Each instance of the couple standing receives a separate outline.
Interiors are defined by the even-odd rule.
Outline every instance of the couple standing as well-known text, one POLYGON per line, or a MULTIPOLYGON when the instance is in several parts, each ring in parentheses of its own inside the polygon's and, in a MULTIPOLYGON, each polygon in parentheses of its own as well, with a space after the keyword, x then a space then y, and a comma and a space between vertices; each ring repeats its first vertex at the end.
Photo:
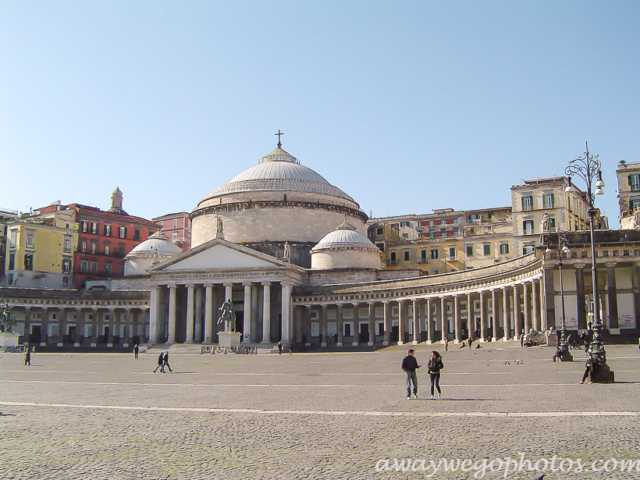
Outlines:
MULTIPOLYGON (((417 399, 417 390, 418 386, 416 370, 421 367, 415 357, 415 349, 408 349, 408 355, 402 360, 402 369, 406 375, 407 400, 413 398, 417 399), (413 382, 413 396, 411 392, 411 385, 413 382)), ((434 399, 434 386, 438 392, 437 398, 440 398, 441 392, 439 383, 440 377, 440 370, 444 368, 441 355, 436 351, 432 351, 430 359, 427 365, 431 383, 431 399, 434 399)))

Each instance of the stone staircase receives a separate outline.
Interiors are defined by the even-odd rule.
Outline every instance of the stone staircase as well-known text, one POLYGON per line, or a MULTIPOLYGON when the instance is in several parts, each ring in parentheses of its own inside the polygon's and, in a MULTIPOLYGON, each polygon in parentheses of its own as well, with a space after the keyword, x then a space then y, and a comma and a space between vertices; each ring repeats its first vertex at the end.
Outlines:
MULTIPOLYGON (((194 355, 207 354, 213 354, 210 352, 206 352, 202 353, 202 347, 211 347, 215 354, 221 353, 224 354, 224 352, 218 352, 218 345, 185 344, 180 343, 169 346, 165 344, 149 345, 140 345, 140 353, 143 354, 158 355, 162 352, 169 352, 170 355, 177 354, 190 354, 194 355)), ((277 346, 269 344, 268 345, 258 344, 246 344, 242 343, 240 347, 248 347, 255 348, 255 352, 258 354, 267 354, 278 353, 277 346)))

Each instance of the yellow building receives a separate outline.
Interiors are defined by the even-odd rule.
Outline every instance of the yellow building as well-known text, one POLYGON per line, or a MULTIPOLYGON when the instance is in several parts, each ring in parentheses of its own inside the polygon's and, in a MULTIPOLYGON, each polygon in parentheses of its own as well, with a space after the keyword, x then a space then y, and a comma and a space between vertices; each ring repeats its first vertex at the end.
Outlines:
POLYGON ((78 224, 66 218, 35 218, 31 217, 28 221, 19 219, 7 224, 7 237, 4 285, 18 287, 39 288, 70 288, 73 284, 72 280, 73 270, 73 254, 78 242, 78 224))
POLYGON ((512 199, 513 232, 516 254, 518 256, 533 252, 540 239, 542 218, 545 212, 549 214, 550 220, 549 231, 554 232, 560 229, 566 231, 577 231, 589 229, 587 213, 588 207, 585 193, 576 188, 575 192, 565 192, 566 188, 572 184, 568 177, 550 177, 530 180, 525 180, 524 184, 511 187, 512 199))

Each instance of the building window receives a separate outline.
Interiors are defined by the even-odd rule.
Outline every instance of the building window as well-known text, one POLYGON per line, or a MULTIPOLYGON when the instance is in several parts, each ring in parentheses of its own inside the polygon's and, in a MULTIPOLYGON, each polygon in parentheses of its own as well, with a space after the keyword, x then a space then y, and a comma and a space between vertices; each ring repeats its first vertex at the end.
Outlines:
POLYGON ((88 222, 86 221, 81 221, 81 230, 83 233, 87 233, 88 231, 88 222))
POLYGON ((472 257, 473 255, 473 246, 471 245, 467 245, 466 248, 466 256, 468 257, 472 257))
POLYGON ((484 246, 483 244, 483 252, 485 256, 491 255, 491 247, 489 244, 485 244, 484 246))
POLYGON ((69 285, 69 277, 65 276, 63 278, 63 283, 62 281, 63 287, 68 287, 69 285))
POLYGON ((27 230, 26 235, 26 248, 34 248, 35 246, 35 231, 31 230, 27 230))
POLYGON ((13 283, 14 277, 13 273, 9 273, 7 276, 8 284, 9 286, 13 286, 13 283))
POLYGON ((508 244, 501 244, 499 248, 500 248, 500 254, 508 254, 509 252, 509 248, 508 244))
POLYGON ((136 228, 134 231, 134 240, 140 240, 140 229, 136 228))
POLYGON ((640 190, 640 174, 633 174, 635 175, 630 175, 628 176, 628 180, 629 186, 632 191, 636 191, 640 190))
POLYGON ((112 272, 112 267, 111 263, 105 263, 104 268, 104 273, 106 276, 110 276, 112 272))
POLYGON ((432 249, 430 252, 431 259, 437 259, 439 258, 438 249, 432 249))
POLYGON ((385 230, 381 227, 379 227, 378 229, 377 227, 376 233, 377 231, 377 235, 383 235, 384 231, 385 230))
POLYGON ((98 270, 98 262, 96 262, 92 261, 90 265, 91 267, 91 273, 93 274, 97 274, 98 270))
POLYGON ((63 247, 63 252, 66 253, 71 253, 71 239, 72 238, 64 236, 63 247))
POLYGON ((178 228, 178 219, 174 219, 173 222, 173 226, 174 230, 176 228, 178 228))
POLYGON ((533 209, 533 197, 531 196, 524 196, 521 198, 522 202, 522 210, 524 211, 528 211, 533 209))
POLYGON ((122 227, 122 225, 119 229, 119 237, 122 238, 126 238, 126 227, 122 227))
POLYGON ((107 236, 111 236, 111 225, 109 224, 105 224, 104 229, 104 235, 107 236))
POLYGON ((542 201, 543 199, 543 208, 547 209, 548 208, 554 208, 554 196, 553 192, 548 194, 543 194, 542 201))
POLYGON ((375 245, 380 249, 380 250, 384 252, 384 243, 379 243, 375 245))
POLYGON ((69 259, 63 259, 62 266, 62 272, 65 274, 70 274, 71 272, 71 260, 69 259))
POLYGON ((15 252, 11 252, 9 255, 9 261, 8 270, 14 270, 15 268, 15 252))
POLYGON ((629 209, 631 210, 640 209, 640 199, 631 199, 629 203, 629 209))
POLYGON ((525 245, 523 248, 523 255, 525 255, 531 253, 535 250, 535 246, 533 245, 525 245))
POLYGON ((33 270, 33 254, 25 254, 24 259, 24 269, 27 270, 33 270))
POLYGON ((420 253, 421 257, 420 257, 422 262, 426 262, 427 260, 427 251, 423 249, 420 253))
POLYGON ((468 218, 468 221, 472 223, 479 222, 480 220, 480 215, 478 214, 470 214, 468 218))
POLYGON ((410 259, 410 253, 411 252, 407 251, 402 252, 404 253, 404 261, 409 261, 410 259))
POLYGON ((97 242, 95 241, 91 241, 91 254, 96 254, 97 252, 97 242))
POLYGON ((397 259, 396 252, 391 252, 390 255, 390 263, 393 265, 397 263, 397 259))
POLYGON ((119 255, 120 257, 124 257, 125 255, 125 245, 123 244, 119 244, 118 251, 119 251, 119 255))
POLYGON ((554 231, 556 226, 555 217, 550 217, 549 222, 549 227, 550 231, 554 231))
POLYGON ((534 233, 533 220, 526 220, 524 221, 523 222, 523 229, 524 235, 531 235, 534 233))
POLYGON ((455 260, 456 256, 456 252, 455 247, 450 247, 449 250, 449 256, 450 260, 455 260))
POLYGON ((85 274, 88 273, 88 262, 85 260, 81 260, 80 268, 80 272, 85 274))
POLYGON ((110 244, 109 242, 105 242, 104 247, 104 254, 108 256, 110 255, 110 244))
POLYGON ((11 248, 15 248, 17 243, 17 238, 18 230, 16 229, 12 230, 11 229, 10 236, 9 247, 11 248))
POLYGON ((91 229, 91 233, 97 235, 98 233, 98 223, 94 222, 92 222, 91 229))
POLYGON ((86 253, 87 251, 87 241, 88 240, 84 239, 81 242, 81 252, 86 253))

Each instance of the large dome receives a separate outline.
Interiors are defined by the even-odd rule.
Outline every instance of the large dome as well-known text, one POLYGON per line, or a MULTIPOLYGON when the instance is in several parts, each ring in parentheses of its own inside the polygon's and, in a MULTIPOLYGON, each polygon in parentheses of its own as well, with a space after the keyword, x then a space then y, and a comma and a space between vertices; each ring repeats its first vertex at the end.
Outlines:
POLYGON ((153 256, 157 251, 158 257, 165 257, 174 256, 182 253, 182 250, 168 239, 162 232, 159 231, 148 237, 148 239, 136 246, 127 256, 128 258, 146 256, 153 256))
POLYGON ((316 246, 311 249, 311 269, 318 270, 351 269, 381 269, 381 251, 366 237, 357 231, 355 227, 349 224, 346 220, 335 230, 324 236, 316 246))
POLYGON ((259 164, 249 168, 234 177, 226 184, 216 189, 201 202, 204 202, 213 197, 241 192, 270 191, 292 191, 316 193, 338 197, 354 202, 351 197, 338 188, 332 185, 324 178, 313 170, 300 164, 298 160, 283 149, 279 147, 263 157, 259 164))

